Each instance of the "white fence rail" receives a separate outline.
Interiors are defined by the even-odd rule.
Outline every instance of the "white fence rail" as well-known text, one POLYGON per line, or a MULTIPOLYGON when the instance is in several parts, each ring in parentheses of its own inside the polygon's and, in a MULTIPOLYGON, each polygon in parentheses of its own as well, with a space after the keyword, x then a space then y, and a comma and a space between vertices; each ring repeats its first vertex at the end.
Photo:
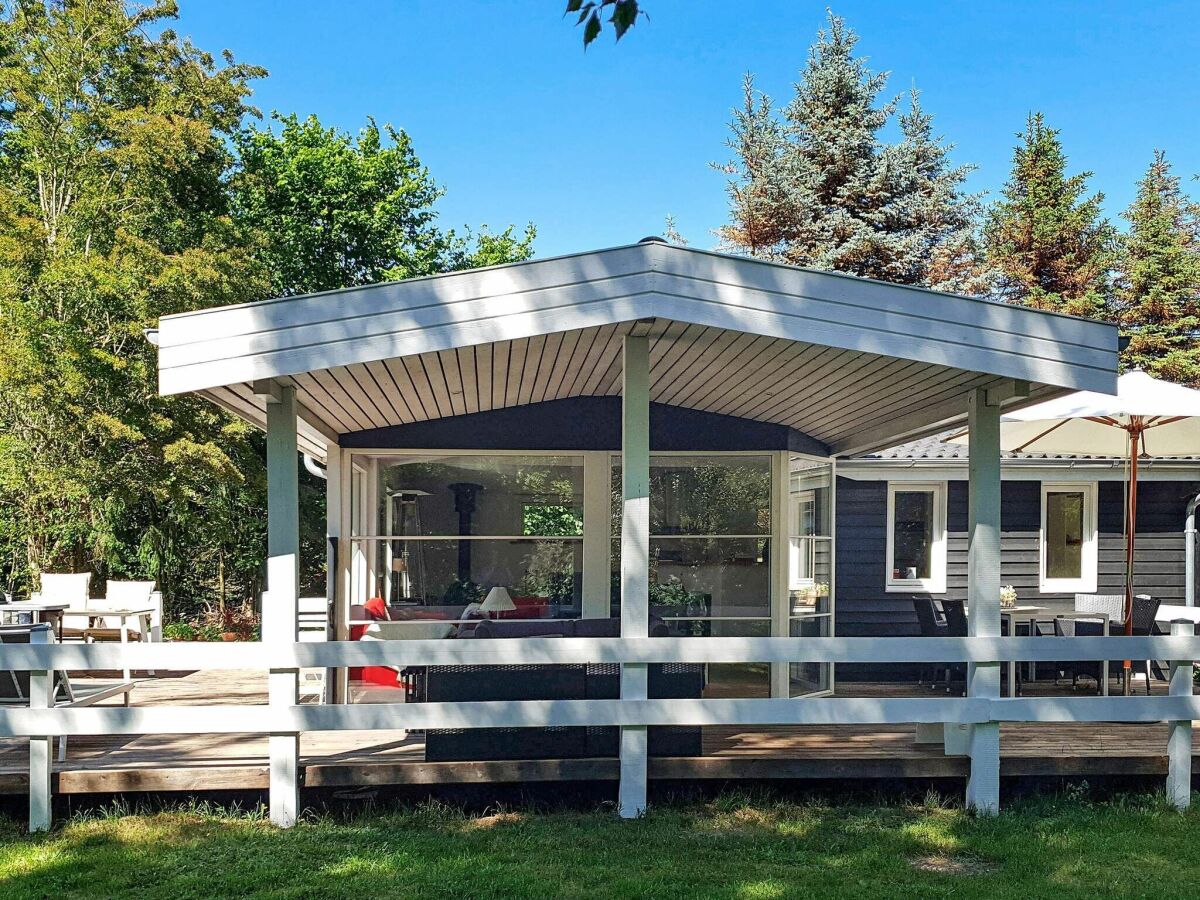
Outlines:
MULTIPOLYGON (((729 663, 734 662, 923 663, 962 661, 981 666, 1036 661, 1152 659, 1171 661, 1170 695, 1153 697, 996 697, 538 700, 366 705, 303 705, 272 703, 258 706, 58 708, 35 702, 28 708, 0 708, 0 736, 30 737, 31 829, 50 826, 49 739, 59 735, 245 733, 284 735, 308 731, 538 726, 793 725, 944 723, 970 726, 1001 722, 1170 722, 1168 793, 1174 803, 1186 806, 1190 792, 1192 720, 1200 718, 1200 696, 1193 695, 1192 660, 1200 659, 1200 639, 1178 622, 1169 636, 1129 637, 793 638, 789 637, 643 638, 540 638, 460 641, 432 640, 271 644, 248 643, 3 644, 0 669, 32 671, 35 689, 49 685, 44 673, 54 670, 140 669, 144 670, 243 669, 282 671, 318 667, 605 663, 729 663)), ((998 751, 972 754, 971 767, 999 767, 998 751)), ((645 759, 622 761, 622 777, 645 777, 645 759)), ((296 791, 294 778, 277 789, 296 791)))

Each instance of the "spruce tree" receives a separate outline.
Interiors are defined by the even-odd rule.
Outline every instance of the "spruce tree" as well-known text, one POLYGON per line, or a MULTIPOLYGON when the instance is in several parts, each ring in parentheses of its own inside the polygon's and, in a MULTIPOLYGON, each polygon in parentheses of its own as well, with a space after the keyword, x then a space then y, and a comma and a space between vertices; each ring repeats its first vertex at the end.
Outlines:
POLYGON ((1171 381, 1200 386, 1200 342, 1195 338, 1200 325, 1200 207, 1181 190, 1180 179, 1174 175, 1163 151, 1156 151, 1153 162, 1140 182, 1136 198, 1123 215, 1130 225, 1123 247, 1122 264, 1116 292, 1118 321, 1131 340, 1122 357, 1126 366, 1140 368, 1171 381))
POLYGON ((755 90, 753 76, 747 72, 743 82, 743 105, 733 111, 732 134, 726 145, 735 153, 736 161, 713 166, 731 177, 727 186, 731 210, 731 222, 716 230, 724 245, 760 258, 782 260, 785 234, 790 230, 787 223, 788 188, 782 165, 785 140, 769 97, 755 90))
POLYGON ((974 233, 979 211, 979 199, 962 191, 969 168, 951 165, 950 147, 934 134, 931 117, 922 110, 915 91, 908 111, 898 117, 903 140, 892 146, 883 141, 880 133, 895 118, 898 100, 882 98, 888 74, 873 72, 854 51, 859 38, 841 18, 830 14, 828 28, 821 31, 782 118, 776 114, 769 97, 755 91, 749 75, 744 85, 744 102, 731 123, 734 162, 720 168, 729 174, 730 223, 717 231, 727 249, 802 266, 841 271, 905 284, 924 284, 949 290, 981 290, 984 286, 976 261, 974 233))
POLYGON ((1038 308, 1094 317, 1105 316, 1110 290, 1110 271, 1114 263, 1117 240, 1113 226, 1101 215, 1102 192, 1087 196, 1087 183, 1092 173, 1066 174, 1067 160, 1056 130, 1047 126, 1041 113, 1030 114, 1015 151, 1011 175, 998 202, 990 210, 984 234, 989 264, 997 270, 1002 297, 1010 301, 1038 308))

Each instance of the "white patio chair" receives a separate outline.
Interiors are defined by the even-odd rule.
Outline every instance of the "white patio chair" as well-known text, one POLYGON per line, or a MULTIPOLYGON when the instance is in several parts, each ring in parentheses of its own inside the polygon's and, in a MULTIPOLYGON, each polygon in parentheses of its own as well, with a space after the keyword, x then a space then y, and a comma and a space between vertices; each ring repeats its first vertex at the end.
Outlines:
MULTIPOLYGON (((134 683, 130 680, 89 682, 85 685, 73 686, 66 671, 58 670, 55 674, 55 706, 78 707, 92 706, 112 697, 121 696, 123 704, 128 708, 134 683), (60 700, 60 693, 66 699, 60 700)), ((0 706, 27 706, 30 698, 30 672, 0 669, 0 706)), ((48 626, 40 625, 0 626, 0 644, 35 643, 51 643, 52 635, 48 626)), ((67 737, 62 735, 59 739, 58 761, 63 762, 66 757, 67 737)))
POLYGON ((1110 622, 1124 622, 1125 598, 1123 594, 1075 594, 1074 601, 1074 612, 1085 614, 1104 614, 1110 622))

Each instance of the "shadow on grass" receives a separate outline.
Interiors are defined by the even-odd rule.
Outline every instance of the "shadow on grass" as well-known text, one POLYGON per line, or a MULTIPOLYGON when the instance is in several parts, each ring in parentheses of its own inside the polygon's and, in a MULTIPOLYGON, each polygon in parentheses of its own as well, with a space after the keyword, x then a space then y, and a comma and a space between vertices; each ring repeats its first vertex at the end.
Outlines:
POLYGON ((48 835, 27 838, 13 825, 0 826, 0 894, 8 898, 269 896, 276 897, 907 897, 1088 897, 1180 893, 1191 896, 1200 880, 1200 852, 1192 836, 1200 815, 1174 812, 1148 796, 1092 804, 1073 796, 1023 800, 995 819, 979 819, 931 795, 924 804, 839 805, 785 802, 765 796, 726 795, 709 802, 655 807, 641 821, 619 822, 609 810, 540 813, 511 808, 474 816, 438 803, 352 816, 313 816, 285 833, 256 815, 204 808, 80 817, 48 835))

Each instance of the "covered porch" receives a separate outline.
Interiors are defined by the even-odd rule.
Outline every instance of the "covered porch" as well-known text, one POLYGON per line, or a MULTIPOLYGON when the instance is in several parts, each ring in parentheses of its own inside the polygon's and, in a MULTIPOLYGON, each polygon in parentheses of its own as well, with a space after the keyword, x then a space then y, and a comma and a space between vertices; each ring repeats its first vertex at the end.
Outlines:
MULTIPOLYGON (((1022 745, 1047 761, 1057 755, 1034 737, 1052 721, 1078 731, 1082 756, 1109 757, 1113 728, 1144 728, 1147 749, 1170 740, 1176 776, 1191 765, 1190 698, 1066 698, 1000 699, 1001 662, 1117 651, 1109 639, 1001 638, 999 566, 999 421, 1002 411, 1069 391, 1114 389, 1117 342, 1115 327, 997 303, 681 248, 654 240, 611 250, 163 318, 157 337, 163 393, 198 393, 267 431, 269 485, 269 563, 261 646, 176 646, 173 669, 267 669, 255 700, 236 690, 236 707, 195 709, 165 698, 161 708, 32 712, 10 734, 93 734, 98 749, 127 735, 185 734, 187 747, 256 733, 245 752, 270 790, 273 821, 289 825, 298 813, 300 784, 318 784, 331 754, 356 771, 394 765, 396 780, 458 778, 615 777, 622 816, 642 812, 650 777, 770 777, 798 777, 801 770, 865 775, 892 766, 967 777, 967 802, 985 812, 998 808, 1000 773, 1021 771, 1022 745), (957 638, 838 638, 834 504, 838 459, 958 425, 970 428, 969 636, 957 638), (327 480, 329 642, 298 643, 298 452, 327 480), (887 664, 966 660, 967 698, 837 685, 835 662, 887 664), (302 672, 324 669, 324 703, 299 703, 302 672), (323 757, 317 733, 337 735, 323 757)), ((99 667, 115 648, 30 649, 28 659, 61 667, 99 667)), ((120 650, 137 664, 166 659, 162 648, 120 650)), ((1194 638, 1159 638, 1185 660, 1194 638)))

